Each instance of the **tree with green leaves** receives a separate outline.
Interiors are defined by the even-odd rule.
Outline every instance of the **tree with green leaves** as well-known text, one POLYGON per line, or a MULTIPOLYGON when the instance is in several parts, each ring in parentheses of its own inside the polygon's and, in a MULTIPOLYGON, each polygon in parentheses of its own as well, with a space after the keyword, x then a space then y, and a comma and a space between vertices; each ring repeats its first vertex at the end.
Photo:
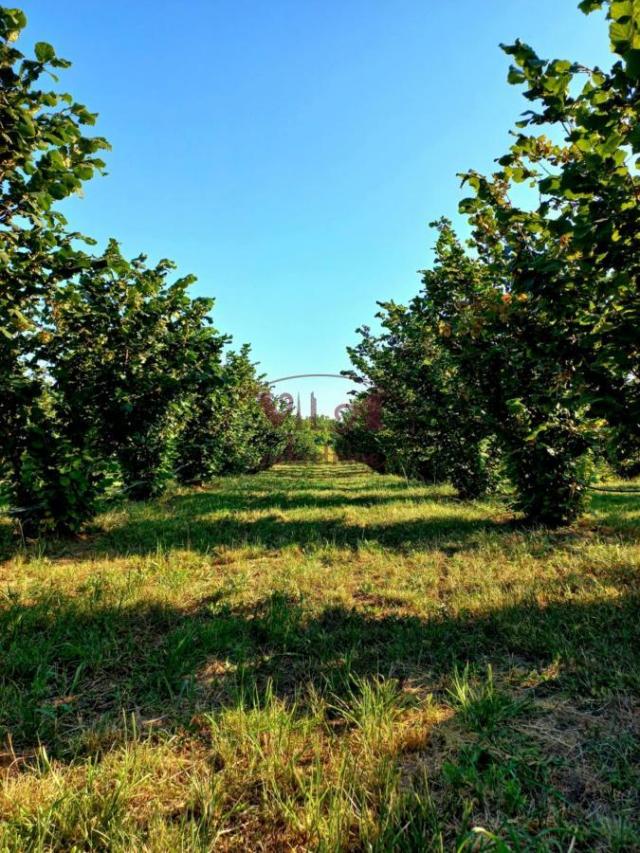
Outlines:
POLYGON ((92 434, 103 454, 118 460, 128 496, 133 499, 147 499, 161 492, 171 471, 169 450, 178 403, 204 384, 218 381, 221 352, 226 340, 211 327, 212 299, 191 298, 188 291, 195 278, 190 275, 169 283, 167 279, 175 264, 165 259, 151 269, 142 255, 128 262, 113 240, 106 249, 104 271, 90 270, 61 285, 47 305, 48 358, 54 387, 65 408, 66 417, 77 435, 92 434))
POLYGON ((245 345, 237 352, 229 351, 218 374, 210 373, 186 403, 181 419, 181 427, 176 439, 176 475, 182 483, 203 483, 219 475, 257 472, 271 466, 280 456, 287 441, 286 424, 290 419, 271 398, 268 388, 251 359, 249 346, 245 345))
POLYGON ((142 498, 157 494, 163 486, 176 407, 203 379, 218 372, 223 339, 209 326, 212 301, 188 296, 193 277, 167 282, 173 264, 165 260, 150 269, 142 256, 128 262, 113 240, 99 258, 80 247, 95 242, 70 231, 55 203, 80 189, 83 183, 105 167, 97 153, 108 147, 103 138, 84 135, 96 117, 67 94, 42 89, 43 78, 69 65, 45 42, 36 43, 34 60, 24 57, 14 45, 26 23, 22 11, 0 7, 0 130, 4 141, 0 153, 0 263, 3 267, 0 300, 0 476, 8 485, 9 500, 26 536, 49 530, 64 534, 73 533, 94 514, 117 464, 130 497, 142 498))
POLYGON ((54 71, 68 66, 45 41, 35 44, 35 58, 26 58, 15 45, 27 21, 19 9, 0 7, 0 239, 0 266, 2 281, 0 294, 0 476, 6 477, 13 506, 22 511, 26 529, 33 526, 27 519, 46 518, 56 525, 55 516, 63 518, 62 528, 92 513, 92 501, 82 493, 89 482, 83 471, 84 449, 72 447, 57 419, 41 361, 43 306, 61 282, 93 262, 79 247, 80 235, 67 232, 65 219, 54 204, 81 189, 83 183, 105 167, 98 154, 109 146, 103 138, 87 135, 85 129, 95 123, 95 116, 68 94, 49 90, 42 85, 48 76, 57 81, 54 71))
POLYGON ((378 473, 394 472, 396 460, 388 438, 383 432, 382 416, 383 398, 376 388, 368 388, 359 392, 336 426, 335 450, 339 459, 362 462, 378 473))
MULTIPOLYGON (((381 408, 381 427, 375 430, 377 446, 405 456, 448 445, 478 460, 477 449, 494 434, 501 445, 517 496, 516 506, 533 522, 555 525, 572 521, 582 510, 592 473, 592 457, 608 436, 632 463, 640 432, 640 298, 639 281, 640 202, 640 11, 637 2, 585 2, 579 4, 586 13, 606 6, 609 21, 611 46, 618 59, 608 72, 566 60, 541 60, 531 47, 519 41, 503 48, 514 59, 508 81, 525 87, 525 97, 532 106, 517 124, 512 147, 489 177, 471 171, 462 177, 475 193, 460 204, 472 227, 469 251, 457 239, 449 223, 440 221, 435 264, 423 277, 424 291, 408 309, 383 305, 383 335, 375 339, 366 334, 351 358, 371 381, 381 408), (452 415, 450 428, 429 417, 430 405, 443 402, 452 415), (520 184, 531 191, 519 205, 513 189, 520 184), (417 399, 426 400, 413 438, 417 399)), ((351 438, 367 434, 357 411, 349 421, 351 438)), ((472 464, 467 473, 482 470, 472 464)))
POLYGON ((473 227, 472 247, 486 268, 493 289, 456 314, 455 340, 487 390, 487 400, 507 448, 511 472, 519 492, 519 505, 531 519, 553 524, 571 521, 581 511, 590 475, 589 451, 599 440, 606 425, 637 436, 640 430, 640 295, 638 284, 640 238, 638 154, 640 150, 640 49, 637 2, 584 2, 579 5, 586 13, 607 6, 612 50, 619 58, 608 72, 566 60, 542 61, 531 47, 519 41, 503 49, 515 60, 508 77, 511 83, 525 86, 524 96, 533 106, 518 123, 510 151, 499 160, 500 169, 488 177, 471 172, 463 176, 475 194, 461 204, 473 227), (535 192, 531 206, 517 205, 510 190, 521 183, 535 192))
MULTIPOLYGON (((381 303, 378 316, 383 332, 376 336, 366 327, 360 328, 361 341, 348 351, 355 370, 351 375, 354 380, 367 383, 374 389, 379 405, 379 425, 375 432, 377 447, 385 459, 385 469, 432 482, 450 480, 462 498, 478 498, 492 487, 496 467, 492 433, 478 392, 460 371, 455 357, 443 343, 443 336, 451 326, 436 308, 441 289, 451 296, 451 271, 442 265, 424 273, 425 289, 406 307, 393 302, 381 303)), ((456 248, 450 227, 444 222, 437 249, 441 258, 448 250, 450 261, 456 248)), ((464 267, 465 285, 481 274, 482 267, 471 261, 462 253, 457 260, 464 267)))
POLYGON ((288 417, 283 425, 285 440, 285 445, 279 456, 279 461, 300 462, 320 462, 324 458, 327 448, 333 446, 335 422, 331 418, 320 415, 316 415, 309 417, 288 417))

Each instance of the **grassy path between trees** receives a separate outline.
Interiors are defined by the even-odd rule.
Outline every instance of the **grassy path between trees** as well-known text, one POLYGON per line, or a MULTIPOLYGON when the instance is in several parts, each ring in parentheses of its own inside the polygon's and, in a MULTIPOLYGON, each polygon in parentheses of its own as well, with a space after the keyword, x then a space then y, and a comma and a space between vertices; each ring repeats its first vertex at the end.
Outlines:
POLYGON ((589 515, 574 527, 552 533, 522 529, 501 503, 460 504, 447 488, 419 486, 351 464, 319 466, 282 466, 264 474, 222 480, 200 490, 179 490, 154 503, 127 506, 99 517, 99 527, 81 541, 11 554, 6 536, 0 572, 0 850, 303 850, 558 849, 640 849, 640 496, 597 494, 589 515))

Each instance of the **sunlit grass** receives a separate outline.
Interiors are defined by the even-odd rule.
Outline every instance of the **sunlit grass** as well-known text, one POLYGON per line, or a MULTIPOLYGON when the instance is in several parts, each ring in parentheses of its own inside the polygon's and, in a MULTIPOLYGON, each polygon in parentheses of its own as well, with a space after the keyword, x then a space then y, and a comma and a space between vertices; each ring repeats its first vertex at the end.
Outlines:
POLYGON ((0 579, 0 764, 0 850, 450 849, 506 844, 515 849, 633 849, 640 836, 640 701, 640 501, 637 495, 597 493, 587 516, 574 527, 554 532, 524 529, 500 500, 463 504, 445 487, 427 487, 346 465, 284 466, 254 477, 228 478, 198 490, 176 490, 157 502, 113 508, 79 542, 38 544, 16 551, 5 529, 0 579))

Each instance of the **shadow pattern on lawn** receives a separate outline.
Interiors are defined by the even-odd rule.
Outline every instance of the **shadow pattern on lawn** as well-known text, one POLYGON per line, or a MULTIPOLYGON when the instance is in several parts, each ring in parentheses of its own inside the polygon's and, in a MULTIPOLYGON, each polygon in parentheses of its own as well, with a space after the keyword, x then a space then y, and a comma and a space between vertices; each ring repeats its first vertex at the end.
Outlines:
POLYGON ((230 514, 219 519, 200 516, 132 519, 93 541, 89 557, 94 558, 152 554, 158 551, 184 548, 208 554, 219 548, 254 546, 267 552, 294 546, 306 551, 329 546, 357 549, 366 544, 374 544, 389 550, 405 552, 422 547, 433 547, 441 545, 451 552, 475 546, 482 533, 516 528, 512 521, 501 523, 488 519, 467 520, 452 511, 428 520, 419 519, 383 524, 332 518, 314 520, 286 518, 274 512, 255 519, 242 519, 230 514))
MULTIPOLYGON (((176 731, 204 710, 235 702, 247 688, 261 692, 269 681, 280 696, 306 695, 311 688, 334 695, 346 692, 350 676, 408 678, 435 692, 444 688, 456 666, 493 664, 500 671, 512 662, 540 672, 556 662, 558 672, 543 689, 560 689, 587 700, 623 692, 636 696, 640 691, 640 591, 638 567, 630 563, 599 573, 599 579, 616 587, 617 597, 585 602, 551 600, 545 607, 534 597, 493 612, 433 616, 383 615, 337 606, 309 610, 304 603, 277 591, 254 605, 239 607, 218 594, 189 611, 164 604, 128 605, 108 600, 108 593, 81 591, 75 596, 46 591, 30 604, 9 597, 0 611, 0 740, 10 734, 15 748, 30 751, 42 742, 53 755, 67 758, 80 748, 85 734, 101 728, 112 728, 116 741, 123 733, 123 713, 134 713, 142 720, 159 716, 166 731, 176 731)), ((437 512, 424 518, 360 524, 349 518, 288 518, 274 508, 280 500, 289 509, 308 507, 354 509, 415 499, 420 490, 394 478, 380 479, 357 466, 336 472, 289 467, 254 478, 233 478, 200 491, 175 495, 147 507, 131 509, 112 530, 96 536, 84 550, 70 549, 74 560, 142 554, 185 548, 208 554, 220 547, 253 544, 270 551, 290 546, 313 549, 326 544, 355 549, 371 542, 391 551, 438 548, 448 553, 473 549, 484 536, 515 530, 515 522, 492 517, 490 506, 478 512, 479 518, 463 518, 445 491, 422 489, 423 499, 440 502, 437 512), (325 493, 335 472, 352 478, 339 495, 325 493), (258 518, 240 518, 238 513, 272 509, 258 518)), ((529 535, 529 551, 579 546, 589 531, 578 529, 551 534, 542 530, 529 535)), ((598 523, 606 524, 627 512, 634 516, 640 501, 619 495, 598 497, 598 523)), ((637 541, 638 524, 624 529, 637 541)))
MULTIPOLYGON (((104 533, 92 533, 88 547, 74 548, 73 543, 48 543, 46 552, 81 559, 157 554, 158 549, 192 549, 209 555, 217 549, 250 545, 270 551, 295 546, 305 550, 328 546, 356 549, 368 543, 388 550, 405 552, 419 548, 441 548, 449 554, 474 548, 485 535, 531 530, 524 523, 509 514, 507 501, 469 504, 459 501, 447 486, 428 486, 372 473, 360 465, 285 466, 252 477, 224 478, 199 490, 175 494, 148 505, 126 505, 121 521, 104 533), (424 505, 426 518, 394 521, 390 512, 388 522, 367 521, 368 509, 424 505), (327 511, 328 518, 295 517, 295 510, 327 511), (465 518, 461 508, 475 507, 477 517, 465 518), (439 507, 437 513, 428 513, 428 505, 439 507), (255 518, 241 517, 255 512, 255 518), (362 523, 356 516, 362 511, 362 523)), ((566 541, 575 543, 591 531, 603 536, 634 542, 640 539, 640 497, 633 495, 595 493, 590 507, 594 518, 585 526, 562 531, 533 530, 531 534, 545 544, 561 548, 566 541)), ((0 526, 0 555, 9 560, 17 545, 6 523, 0 526)))
POLYGON ((195 715, 223 706, 237 705, 248 692, 262 696, 268 683, 281 698, 295 698, 302 714, 310 688, 335 697, 347 694, 354 674, 367 678, 381 676, 410 681, 436 693, 448 686, 455 667, 492 663, 498 672, 513 664, 541 672, 555 662, 557 674, 538 688, 538 692, 561 690, 583 701, 600 701, 623 691, 629 696, 640 696, 640 590, 625 583, 616 601, 585 603, 552 603, 543 608, 532 600, 489 613, 421 618, 406 615, 377 617, 359 610, 334 605, 319 611, 306 610, 304 603, 277 591, 249 608, 229 606, 221 594, 200 602, 196 610, 185 611, 158 604, 125 607, 51 594, 30 605, 14 604, 0 613, 0 656, 3 662, 0 689, 0 740, 11 734, 13 748, 28 752, 40 744, 63 761, 82 753, 85 733, 110 730, 108 742, 117 742, 123 735, 123 716, 133 713, 142 721, 160 717, 162 730, 171 732, 191 724, 195 715))

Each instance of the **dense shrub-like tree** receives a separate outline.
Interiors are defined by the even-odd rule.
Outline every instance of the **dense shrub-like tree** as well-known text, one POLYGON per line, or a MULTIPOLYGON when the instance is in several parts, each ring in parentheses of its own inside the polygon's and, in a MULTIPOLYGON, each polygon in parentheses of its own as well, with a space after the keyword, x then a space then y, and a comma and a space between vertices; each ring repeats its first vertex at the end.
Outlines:
POLYGON ((623 479, 632 479, 640 476, 640 434, 623 428, 611 429, 605 448, 604 456, 615 474, 623 479))
POLYGON ((382 414, 384 402, 382 395, 376 388, 370 388, 359 393, 356 398, 336 426, 336 453, 340 459, 358 461, 368 465, 377 473, 396 472, 396 459, 393 446, 383 430, 382 414))
POLYGON ((425 275, 426 291, 414 299, 408 307, 383 302, 378 316, 383 332, 375 337, 367 327, 360 329, 361 339, 357 346, 349 349, 350 358, 356 369, 355 379, 369 382, 376 390, 380 406, 379 428, 377 432, 377 444, 385 459, 385 468, 427 481, 450 480, 462 498, 477 498, 490 488, 494 466, 491 452, 492 436, 485 415, 471 387, 460 374, 455 360, 441 342, 429 290, 434 287, 440 271, 436 269, 425 275))
POLYGON ((104 138, 87 136, 84 129, 94 124, 96 117, 69 95, 48 90, 42 84, 55 70, 67 67, 69 63, 57 57, 52 46, 40 41, 35 46, 35 58, 29 59, 17 49, 16 42, 27 21, 20 10, 0 7, 0 235, 0 474, 8 482, 10 499, 24 521, 25 532, 35 530, 43 519, 63 529, 76 526, 93 512, 93 473, 86 467, 92 456, 83 442, 77 447, 66 433, 64 420, 60 418, 45 377, 41 359, 43 306, 63 280, 93 263, 78 247, 79 235, 68 233, 63 215, 55 209, 55 203, 80 189, 104 164, 97 154, 108 146, 104 138))
MULTIPOLYGON (((393 311, 417 324, 414 376, 406 369, 405 342, 395 329, 373 345, 374 361, 385 364, 382 377, 372 378, 377 388, 382 384, 387 423, 406 429, 401 417, 393 423, 394 406, 401 413, 403 381, 395 385, 385 376, 404 372, 407 390, 416 395, 431 383, 433 401, 450 389, 459 399, 460 420, 452 418, 451 435, 470 436, 496 435, 504 451, 507 467, 516 488, 518 506, 531 521, 554 525, 572 521, 581 511, 590 479, 592 450, 601 446, 605 434, 614 435, 626 458, 632 458, 640 433, 640 259, 640 171, 640 14, 635 2, 601 2, 586 0, 579 5, 585 12, 607 7, 612 48, 619 59, 608 72, 563 60, 544 61, 520 41, 503 49, 515 60, 508 80, 525 86, 525 97, 534 106, 517 125, 512 146, 491 177, 470 172, 463 177, 475 194, 460 204, 471 225, 470 253, 458 242, 448 223, 441 221, 435 266, 424 274, 424 293, 409 311, 393 311), (531 190, 520 205, 512 188, 522 183, 531 190), (433 351, 444 370, 439 377, 429 359, 433 351), (380 348, 390 355, 383 363, 380 348)), ((436 436, 423 431, 422 439, 427 447, 436 436)), ((411 396, 403 404, 411 412, 411 396)), ((446 444, 446 428, 438 440, 446 444)))
POLYGON ((518 505, 532 521, 553 524, 571 520, 580 507, 589 472, 589 450, 594 425, 579 395, 570 361, 564 360, 536 316, 531 294, 515 291, 508 276, 499 274, 499 265, 470 259, 446 223, 441 223, 434 270, 425 275, 425 291, 442 343, 452 358, 466 398, 474 403, 474 411, 497 438, 504 452, 506 466, 516 488, 518 505))
POLYGON ((244 473, 251 473, 267 468, 278 459, 286 444, 285 422, 291 417, 279 409, 270 396, 268 388, 257 373, 255 364, 251 360, 249 347, 245 345, 239 352, 229 351, 217 377, 212 374, 214 381, 205 380, 189 400, 181 417, 182 425, 176 440, 176 474, 181 483, 203 482, 217 475, 244 473))
POLYGON ((81 434, 92 433, 103 454, 117 458, 129 497, 143 500, 161 492, 170 471, 168 455, 176 404, 202 384, 219 381, 221 351, 225 341, 212 327, 209 315, 214 300, 190 298, 188 291, 195 278, 187 276, 170 283, 166 279, 175 266, 166 259, 150 269, 142 256, 129 261, 124 258, 113 240, 105 253, 105 272, 87 271, 58 289, 50 303, 46 318, 51 323, 50 364, 54 386, 67 411, 67 418, 81 434))
POLYGON ((640 430, 640 295, 637 283, 640 266, 640 178, 635 161, 640 150, 640 40, 637 4, 632 2, 587 2, 579 4, 587 12, 606 5, 609 14, 611 46, 619 59, 608 72, 563 60, 543 61, 521 41, 504 48, 514 61, 509 82, 525 85, 525 98, 535 105, 518 124, 512 149, 499 160, 500 169, 489 178, 471 172, 464 177, 476 194, 461 205, 473 225, 473 246, 490 275, 494 290, 457 314, 457 342, 494 392, 486 395, 508 448, 508 459, 524 511, 533 519, 555 524, 573 519, 582 507, 589 476, 588 450, 595 442, 606 418, 610 425, 637 436, 640 430), (511 189, 521 183, 535 190, 530 207, 515 203, 511 189), (475 324, 475 336, 464 325, 469 314, 475 324))
POLYGON ((209 326, 210 301, 188 298, 189 277, 170 285, 165 281, 172 264, 165 261, 149 270, 141 257, 128 263, 113 242, 101 257, 93 257, 81 248, 81 236, 70 232, 55 203, 73 193, 105 165, 96 154, 108 147, 103 138, 84 135, 96 118, 68 95, 41 88, 46 74, 69 65, 45 42, 36 43, 34 60, 24 57, 14 45, 26 22, 23 12, 0 6, 0 307, 0 480, 25 534, 33 536, 47 529, 70 534, 94 514, 116 460, 132 497, 146 497, 160 490, 173 410, 181 397, 195 387, 203 374, 216 373, 222 341, 209 326))
POLYGON ((279 461, 300 462, 318 462, 323 459, 327 448, 332 447, 334 443, 335 421, 325 416, 316 415, 309 417, 296 416, 287 418, 283 425, 285 444, 279 456, 279 461))

